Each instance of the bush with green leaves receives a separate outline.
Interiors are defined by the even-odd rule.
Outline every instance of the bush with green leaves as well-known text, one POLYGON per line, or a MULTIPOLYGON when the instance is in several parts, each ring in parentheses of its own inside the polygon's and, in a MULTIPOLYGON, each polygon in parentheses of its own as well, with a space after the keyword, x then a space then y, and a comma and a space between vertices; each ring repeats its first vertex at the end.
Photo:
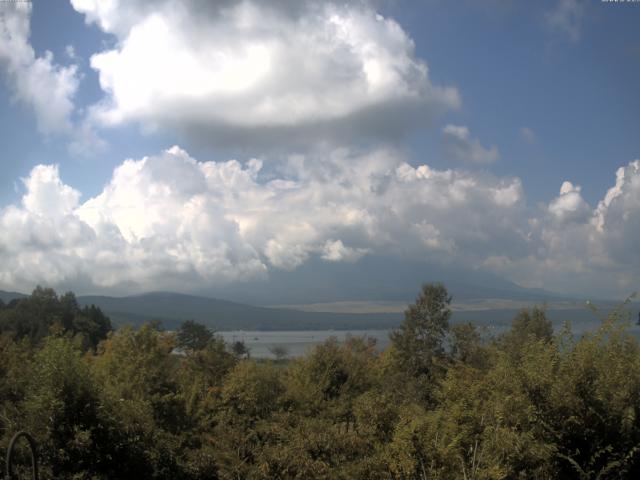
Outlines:
POLYGON ((611 479, 640 477, 640 346, 620 308, 592 331, 577 337, 568 326, 556 334, 543 309, 522 310, 514 319, 511 329, 496 338, 488 338, 472 324, 449 324, 451 298, 442 284, 427 284, 406 312, 404 322, 391 336, 392 344, 383 352, 369 339, 353 337, 341 342, 331 338, 302 357, 285 360, 251 359, 202 325, 188 321, 178 333, 160 331, 151 323, 136 330, 128 326, 104 335, 95 349, 81 309, 75 309, 73 295, 57 296, 42 288, 25 303, 15 302, 0 311, 4 333, 0 334, 0 448, 5 449, 12 434, 19 429, 31 430, 40 446, 43 479, 102 479, 125 478, 178 479, 388 479, 397 480, 454 479, 611 479))

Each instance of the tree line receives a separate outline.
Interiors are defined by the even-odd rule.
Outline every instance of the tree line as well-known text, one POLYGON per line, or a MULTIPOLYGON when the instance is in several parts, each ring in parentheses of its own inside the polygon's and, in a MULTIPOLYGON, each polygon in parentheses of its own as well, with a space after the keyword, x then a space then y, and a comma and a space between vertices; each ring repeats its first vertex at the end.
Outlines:
POLYGON ((471 324, 450 325, 450 297, 442 284, 425 284, 400 327, 391 333, 391 346, 380 352, 372 339, 353 337, 341 343, 332 338, 298 359, 273 361, 249 358, 245 349, 225 344, 221 337, 196 322, 185 322, 178 332, 166 332, 156 323, 112 330, 109 320, 97 307, 79 308, 72 293, 57 296, 52 290, 37 288, 30 297, 0 305, 0 446, 2 457, 13 432, 28 429, 38 441, 42 475, 46 479, 475 479, 590 479, 637 478, 640 473, 640 348, 622 308, 605 317, 600 327, 579 337, 572 333, 569 324, 556 334, 543 309, 521 310, 506 333, 490 338, 471 324))

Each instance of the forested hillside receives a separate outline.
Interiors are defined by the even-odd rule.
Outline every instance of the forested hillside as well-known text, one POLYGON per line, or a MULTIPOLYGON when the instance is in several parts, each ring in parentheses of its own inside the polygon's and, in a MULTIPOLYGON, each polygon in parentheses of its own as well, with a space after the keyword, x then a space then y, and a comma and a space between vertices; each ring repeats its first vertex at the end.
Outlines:
POLYGON ((0 451, 2 460, 11 434, 22 429, 32 432, 39 445, 43 479, 455 479, 636 478, 640 471, 640 344, 626 330, 627 321, 624 307, 609 315, 598 329, 577 339, 568 326, 556 336, 543 310, 522 311, 514 319, 510 330, 497 338, 487 338, 472 324, 449 326, 451 299, 442 284, 427 284, 405 314, 403 325, 391 334, 392 345, 381 353, 372 342, 355 337, 341 344, 331 339, 302 358, 258 362, 195 322, 188 322, 176 333, 165 332, 150 322, 137 330, 125 327, 112 332, 109 320, 96 307, 78 307, 72 294, 57 296, 52 290, 38 289, 30 297, 0 305, 0 451))

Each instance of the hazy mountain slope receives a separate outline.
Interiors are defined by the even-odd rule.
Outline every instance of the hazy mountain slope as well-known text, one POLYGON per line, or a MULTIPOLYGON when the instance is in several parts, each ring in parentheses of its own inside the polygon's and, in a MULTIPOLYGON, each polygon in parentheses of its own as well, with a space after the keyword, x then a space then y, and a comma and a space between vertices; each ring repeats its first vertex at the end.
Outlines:
MULTIPOLYGON (((345 330, 365 330, 394 328, 402 321, 403 315, 399 313, 380 313, 370 314, 307 312, 285 309, 259 307, 221 300, 182 294, 159 292, 129 297, 84 296, 77 298, 82 305, 95 304, 108 314, 116 325, 127 324, 138 325, 149 320, 161 320, 165 328, 173 329, 179 326, 182 321, 189 319, 198 321, 218 330, 345 330)), ((510 308, 472 311, 454 311, 451 323, 470 322, 482 325, 508 325, 519 310, 510 308)), ((570 321, 575 323, 599 321, 587 308, 577 308, 548 309, 549 318, 556 323, 570 321)))
POLYGON ((216 299, 173 293, 160 292, 126 297, 80 296, 77 300, 83 305, 96 304, 118 324, 126 323, 139 324, 145 321, 157 319, 162 321, 165 328, 176 328, 182 321, 190 319, 198 321, 218 330, 247 329, 263 330, 310 329, 362 329, 387 328, 397 325, 402 319, 402 314, 350 314, 303 312, 285 309, 275 309, 253 306, 216 299))
POLYGON ((456 300, 484 298, 495 298, 542 301, 564 298, 560 295, 536 289, 523 288, 494 274, 484 271, 383 257, 363 257, 354 264, 342 262, 310 261, 292 271, 278 270, 270 271, 269 281, 256 281, 197 292, 202 295, 261 305, 300 304, 360 300, 413 301, 419 292, 421 284, 427 282, 442 281, 456 300))
MULTIPOLYGON (((233 302, 184 294, 159 292, 127 297, 92 296, 79 296, 78 300, 81 305, 97 304, 110 318, 116 326, 126 324, 139 325, 150 320, 161 320, 165 328, 176 329, 183 320, 191 319, 201 322, 217 330, 366 330, 395 328, 402 321, 403 315, 399 313, 370 313, 364 314, 346 313, 306 312, 293 310, 259 307, 233 302)), ((451 323, 470 322, 482 325, 508 325, 519 310, 510 308, 462 311, 454 311, 451 323)), ((548 309, 549 316, 556 324, 568 320, 576 324, 598 322, 594 314, 587 309, 576 306, 576 308, 548 309)), ((14 298, 25 297, 21 293, 0 291, 0 297, 6 303, 14 298)), ((633 319, 637 318, 638 304, 630 305, 633 319)), ((605 314, 613 305, 609 303, 599 304, 605 314)), ((533 302, 538 301, 530 297, 533 302)))
POLYGON ((22 298, 26 296, 25 294, 20 293, 16 292, 12 292, 0 290, 0 300, 2 300, 5 304, 16 298, 22 298))

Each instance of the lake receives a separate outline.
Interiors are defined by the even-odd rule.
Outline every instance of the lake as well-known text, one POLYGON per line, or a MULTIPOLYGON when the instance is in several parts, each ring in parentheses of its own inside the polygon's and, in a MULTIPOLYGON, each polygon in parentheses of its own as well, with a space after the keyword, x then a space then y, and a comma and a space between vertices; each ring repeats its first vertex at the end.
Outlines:
MULTIPOLYGON (((350 336, 368 337, 376 340, 378 348, 383 349, 389 345, 389 329, 373 330, 325 330, 303 331, 226 331, 218 332, 229 345, 236 341, 243 341, 250 350, 252 358, 275 358, 270 349, 276 346, 281 346, 287 349, 289 358, 305 355, 315 346, 324 342, 331 337, 336 337, 340 342, 344 341, 350 336)), ((586 332, 596 329, 601 322, 594 316, 571 321, 572 330, 575 335, 581 335, 586 332)), ((499 335, 510 327, 510 322, 501 323, 473 322, 482 330, 483 336, 488 337, 499 335)), ((564 323, 557 317, 550 315, 555 330, 559 331, 564 323)), ((633 335, 640 339, 640 326, 632 324, 629 330, 633 335)), ((452 320, 452 324, 458 323, 452 320)))
POLYGON ((344 341, 350 336, 354 336, 375 338, 379 348, 384 349, 389 345, 389 330, 357 330, 343 331, 325 330, 323 331, 234 331, 218 332, 229 345, 236 341, 243 341, 250 350, 251 356, 255 358, 275 358, 270 349, 276 346, 281 346, 287 349, 289 357, 302 356, 309 352, 312 347, 322 343, 331 337, 336 337, 340 342, 344 341))

